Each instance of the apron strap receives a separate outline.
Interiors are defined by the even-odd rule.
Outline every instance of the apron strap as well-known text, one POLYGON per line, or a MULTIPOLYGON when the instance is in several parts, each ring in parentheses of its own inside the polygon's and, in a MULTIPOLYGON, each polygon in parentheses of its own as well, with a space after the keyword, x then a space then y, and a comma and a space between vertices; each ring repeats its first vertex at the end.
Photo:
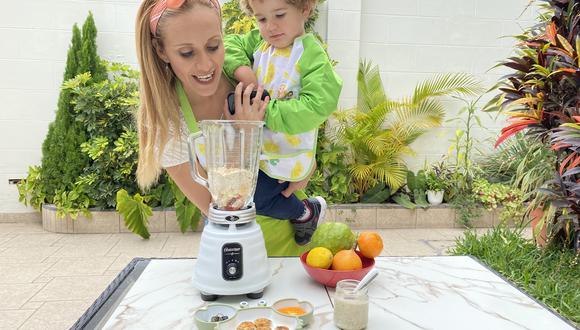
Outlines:
POLYGON ((176 90, 180 105, 181 110, 190 133, 195 133, 199 131, 199 129, 196 121, 190 104, 181 82, 177 78, 176 86, 176 90))

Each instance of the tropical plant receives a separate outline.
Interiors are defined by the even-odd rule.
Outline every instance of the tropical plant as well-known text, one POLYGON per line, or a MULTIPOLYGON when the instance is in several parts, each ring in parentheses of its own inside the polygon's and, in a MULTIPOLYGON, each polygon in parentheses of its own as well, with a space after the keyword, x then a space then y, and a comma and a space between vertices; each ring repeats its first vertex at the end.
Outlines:
POLYGON ((545 212, 540 223, 553 222, 551 237, 563 230, 568 242, 570 233, 578 229, 579 201, 575 184, 580 178, 577 168, 580 163, 580 156, 577 151, 579 142, 576 136, 578 118, 580 110, 580 63, 578 56, 580 52, 580 2, 573 0, 542 0, 549 12, 549 20, 516 37, 522 41, 518 47, 518 56, 512 57, 500 64, 516 70, 498 84, 501 93, 494 99, 499 109, 509 116, 510 125, 503 129, 496 146, 518 132, 525 130, 528 136, 537 136, 545 143, 550 145, 557 155, 556 178, 550 182, 551 187, 541 191, 548 193, 539 203, 544 203, 544 208, 556 208, 556 211, 545 212))
POLYGON ((518 56, 512 57, 500 64, 516 71, 497 84, 501 92, 492 101, 509 116, 510 125, 502 129, 502 134, 496 142, 496 146, 511 136, 527 128, 529 134, 547 135, 549 130, 567 122, 572 122, 572 116, 576 114, 579 100, 578 91, 579 76, 578 61, 578 49, 580 49, 579 5, 577 1, 563 0, 542 0, 547 3, 553 12, 552 20, 546 25, 539 25, 516 37, 521 41, 517 50, 518 56))
POLYGON ((414 209, 417 207, 428 208, 430 204, 426 201, 427 182, 427 178, 424 170, 419 170, 416 174, 411 171, 407 170, 406 175, 406 186, 399 190, 392 198, 397 204, 410 209, 414 209))
POLYGON ((385 184, 381 182, 376 185, 365 192, 365 193, 360 199, 360 203, 383 203, 391 197, 391 193, 390 188, 385 185, 385 184))
MULTIPOLYGON (((499 146, 499 151, 486 156, 486 158, 479 163, 484 178, 491 182, 497 183, 501 183, 521 192, 523 201, 527 202, 524 216, 531 220, 533 212, 538 208, 542 208, 547 197, 539 190, 554 176, 554 165, 556 161, 556 156, 555 152, 539 139, 530 136, 526 136, 522 133, 517 133, 514 137, 508 140, 499 146)), ((507 216, 507 212, 503 212, 502 216, 507 216)), ((514 214, 515 217, 520 217, 520 214, 514 214)))
POLYGON ((553 169, 556 159, 555 152, 539 139, 525 136, 521 133, 517 133, 514 137, 501 144, 498 148, 497 152, 487 154, 478 161, 478 165, 482 171, 484 176, 488 181, 493 182, 501 183, 512 186, 521 190, 524 195, 524 200, 529 200, 533 199, 538 189, 547 181, 553 177, 553 169))
POLYGON ((483 152, 477 148, 482 143, 473 136, 473 132, 476 127, 483 128, 479 114, 479 109, 478 104, 483 94, 474 99, 455 98, 464 103, 457 116, 449 120, 451 122, 458 122, 463 126, 455 131, 455 135, 449 148, 448 154, 449 166, 454 169, 451 173, 448 187, 445 199, 449 201, 452 208, 456 210, 457 218, 457 222, 469 228, 472 220, 481 215, 480 205, 474 195, 473 190, 473 182, 478 175, 480 171, 477 165, 473 163, 474 157, 474 151, 483 152))
MULTIPOLYGON (((555 178, 547 183, 547 187, 540 190, 546 194, 546 199, 555 210, 546 213, 556 215, 556 221, 553 222, 550 227, 551 238, 557 238, 561 241, 570 246, 580 230, 580 166, 573 163, 573 159, 577 156, 580 149, 580 116, 572 116, 576 123, 566 123, 552 130, 551 138, 552 148, 558 150, 559 167, 555 173, 555 178)), ((545 216, 540 220, 538 227, 543 225, 549 218, 545 216)))
POLYGON ((349 110, 339 111, 333 114, 339 123, 332 139, 339 144, 347 146, 349 167, 353 177, 353 185, 356 192, 362 195, 370 188, 381 182, 385 184, 394 192, 405 184, 407 169, 402 157, 413 153, 411 144, 429 129, 441 125, 445 111, 438 97, 452 94, 465 95, 473 95, 479 91, 479 84, 474 78, 466 74, 443 74, 427 80, 417 85, 412 95, 399 101, 392 100, 385 95, 378 66, 372 66, 370 62, 360 62, 358 74, 358 98, 357 107, 349 110))
POLYGON ((474 136, 474 131, 476 128, 485 129, 481 122, 479 103, 484 94, 482 94, 474 99, 455 98, 463 103, 456 117, 450 119, 449 122, 458 122, 460 125, 456 132, 448 151, 448 158, 449 166, 454 169, 450 182, 448 198, 452 200, 454 196, 462 194, 467 195, 472 195, 472 184, 475 177, 479 175, 480 169, 474 162, 475 154, 483 154, 485 151, 478 146, 485 144, 474 136))

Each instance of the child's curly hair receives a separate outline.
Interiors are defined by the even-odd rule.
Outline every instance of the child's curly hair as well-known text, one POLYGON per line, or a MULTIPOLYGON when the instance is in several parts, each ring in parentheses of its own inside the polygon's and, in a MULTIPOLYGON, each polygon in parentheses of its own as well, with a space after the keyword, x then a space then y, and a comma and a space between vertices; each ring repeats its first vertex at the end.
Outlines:
MULTIPOLYGON (((300 10, 306 8, 310 8, 310 16, 314 13, 318 0, 285 0, 287 4, 291 5, 300 10)), ((247 15, 251 16, 255 15, 251 6, 251 2, 256 1, 268 1, 266 0, 239 0, 240 7, 247 15)))

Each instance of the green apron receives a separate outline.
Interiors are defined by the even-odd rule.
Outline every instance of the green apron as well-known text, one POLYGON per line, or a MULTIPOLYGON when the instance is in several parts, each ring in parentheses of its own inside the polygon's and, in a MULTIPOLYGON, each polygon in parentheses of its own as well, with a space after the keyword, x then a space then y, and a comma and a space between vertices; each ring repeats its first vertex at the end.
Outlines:
MULTIPOLYGON (((257 216, 257 222, 261 227, 264 236, 265 244, 268 256, 298 256, 310 249, 310 244, 303 246, 297 245, 294 239, 294 229, 291 223, 287 220, 281 220, 263 216, 257 216)), ((192 110, 182 85, 179 80, 176 85, 176 89, 180 104, 181 110, 190 133, 194 133, 199 131, 199 129, 192 110)), ((303 199, 308 198, 301 190, 295 193, 298 198, 303 199)))

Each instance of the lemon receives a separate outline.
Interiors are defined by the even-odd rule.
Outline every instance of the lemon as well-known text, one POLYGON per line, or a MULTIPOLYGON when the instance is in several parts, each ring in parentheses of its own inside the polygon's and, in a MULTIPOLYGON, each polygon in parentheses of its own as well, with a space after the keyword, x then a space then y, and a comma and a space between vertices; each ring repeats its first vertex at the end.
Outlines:
POLYGON ((317 247, 310 250, 307 256, 306 262, 309 266, 317 268, 328 269, 332 264, 333 259, 333 255, 331 251, 324 247, 317 247))

